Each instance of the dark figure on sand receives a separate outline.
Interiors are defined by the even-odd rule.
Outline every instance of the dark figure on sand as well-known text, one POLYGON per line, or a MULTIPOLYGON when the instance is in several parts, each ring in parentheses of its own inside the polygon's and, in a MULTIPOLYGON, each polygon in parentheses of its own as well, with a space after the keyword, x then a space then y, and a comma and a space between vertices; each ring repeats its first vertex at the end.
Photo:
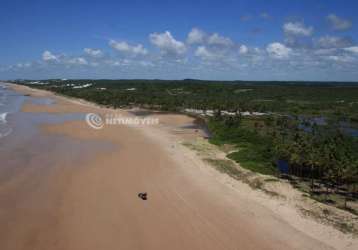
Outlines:
POLYGON ((138 196, 140 198, 143 200, 147 200, 147 193, 146 192, 144 193, 139 193, 138 196))

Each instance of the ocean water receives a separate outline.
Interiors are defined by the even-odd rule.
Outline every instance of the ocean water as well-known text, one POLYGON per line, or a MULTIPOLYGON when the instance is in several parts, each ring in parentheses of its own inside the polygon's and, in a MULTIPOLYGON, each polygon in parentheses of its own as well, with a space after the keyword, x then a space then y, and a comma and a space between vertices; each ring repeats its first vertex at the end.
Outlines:
POLYGON ((13 128, 11 126, 9 122, 9 120, 14 113, 19 112, 21 106, 25 100, 26 98, 25 96, 17 93, 9 89, 8 85, 4 83, 0 83, 0 139, 9 135, 13 132, 13 128))
MULTIPOLYGON (((4 139, 5 137, 14 136, 14 132, 18 138, 23 133, 25 133, 27 137, 32 134, 37 130, 37 125, 44 123, 59 123, 72 120, 85 120, 85 114, 74 113, 72 114, 66 114, 58 115, 60 114, 37 113, 25 113, 21 112, 22 105, 26 102, 30 102, 39 105, 52 105, 56 102, 49 98, 38 98, 25 96, 10 89, 8 85, 0 82, 0 144, 4 139)), ((22 137, 20 138, 24 139, 26 138, 22 137)))
POLYGON ((59 124, 67 121, 80 120, 85 122, 85 113, 72 113, 62 114, 21 112, 21 107, 26 101, 40 105, 54 105, 54 100, 47 98, 42 98, 26 96, 11 90, 4 83, 0 83, 0 130, 1 134, 0 141, 0 185, 11 180, 27 169, 31 169, 39 173, 43 176, 45 172, 49 171, 56 166, 64 166, 68 165, 85 166, 84 162, 98 152, 106 152, 113 149, 113 145, 105 141, 89 140, 84 141, 79 139, 57 134, 43 133, 40 125, 47 124, 59 124))

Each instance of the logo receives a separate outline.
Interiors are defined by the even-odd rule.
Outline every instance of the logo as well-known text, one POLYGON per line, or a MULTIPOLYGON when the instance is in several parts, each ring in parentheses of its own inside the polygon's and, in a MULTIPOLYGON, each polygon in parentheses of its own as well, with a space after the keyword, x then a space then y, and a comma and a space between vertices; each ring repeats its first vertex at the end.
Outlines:
POLYGON ((85 119, 88 125, 93 128, 98 130, 103 128, 104 127, 104 123, 101 117, 97 114, 92 113, 88 113, 85 119))
POLYGON ((117 125, 138 126, 158 125, 159 123, 159 119, 157 118, 146 117, 146 118, 131 117, 127 117, 123 116, 120 114, 114 114, 112 113, 103 115, 102 118, 100 115, 93 113, 87 113, 85 119, 87 123, 91 128, 99 130, 100 129, 104 128, 104 126, 117 125))

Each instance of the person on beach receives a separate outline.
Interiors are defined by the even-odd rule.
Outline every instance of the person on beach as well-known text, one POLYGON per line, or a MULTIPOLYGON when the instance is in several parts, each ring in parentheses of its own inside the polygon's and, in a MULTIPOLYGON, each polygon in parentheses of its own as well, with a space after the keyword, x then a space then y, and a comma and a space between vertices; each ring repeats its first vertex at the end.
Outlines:
POLYGON ((143 200, 147 200, 147 193, 146 192, 144 193, 139 193, 138 196, 140 198, 143 200))

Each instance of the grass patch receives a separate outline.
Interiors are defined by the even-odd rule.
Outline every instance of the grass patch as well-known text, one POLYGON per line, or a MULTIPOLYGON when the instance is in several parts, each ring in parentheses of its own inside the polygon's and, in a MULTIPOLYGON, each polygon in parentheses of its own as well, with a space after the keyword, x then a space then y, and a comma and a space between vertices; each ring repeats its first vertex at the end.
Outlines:
POLYGON ((305 180, 301 178, 297 178, 290 180, 290 184, 295 188, 302 192, 305 197, 308 197, 318 202, 335 207, 340 209, 345 210, 355 215, 358 215, 357 205, 357 200, 353 199, 348 199, 347 207, 344 206, 345 202, 345 196, 334 191, 330 189, 327 194, 326 187, 318 185, 316 182, 314 190, 311 190, 311 185, 310 180, 305 180))
POLYGON ((248 147, 242 148, 238 151, 229 154, 228 157, 229 158, 239 163, 242 167, 251 171, 266 175, 275 175, 277 172, 276 168, 272 166, 270 162, 265 161, 262 157, 262 156, 258 150, 254 148, 255 147, 251 145, 248 147))
POLYGON ((301 213, 306 216, 311 217, 319 221, 327 222, 336 228, 340 231, 344 233, 348 233, 356 235, 358 233, 356 227, 355 229, 354 223, 349 223, 345 221, 333 219, 333 218, 330 211, 326 209, 323 209, 322 212, 317 212, 302 208, 300 208, 301 213))
POLYGON ((229 144, 223 144, 219 146, 219 149, 224 152, 227 153, 229 153, 237 149, 237 145, 229 144))
POLYGON ((182 144, 190 149, 194 150, 200 153, 210 152, 212 146, 211 145, 206 143, 205 141, 200 141, 198 140, 194 142, 183 142, 182 144))
MULTIPOLYGON (((208 126, 214 136, 209 141, 212 143, 221 147, 228 144, 236 146, 237 151, 229 153, 227 157, 239 163, 243 168, 266 175, 273 175, 277 174, 277 168, 272 164, 273 160, 273 148, 271 139, 265 136, 263 136, 259 133, 260 129, 256 125, 264 122, 258 118, 248 118, 246 119, 242 119, 240 126, 227 126, 224 121, 218 121, 214 119, 209 120, 208 126), (253 128, 257 127, 257 129, 253 128)), ((233 151, 236 147, 232 147, 233 151)))
POLYGON ((269 178, 264 180, 266 182, 279 182, 279 180, 274 178, 269 178))
POLYGON ((254 189, 263 189, 263 185, 264 183, 258 178, 257 178, 253 179, 253 180, 249 182, 249 186, 254 189))
POLYGON ((214 159, 210 159, 208 158, 204 160, 213 166, 218 170, 223 173, 225 173, 232 177, 236 179, 240 179, 241 175, 242 177, 242 172, 238 169, 236 167, 233 162, 229 161, 231 160, 214 159))
POLYGON ((264 186, 264 182, 259 178, 249 178, 253 176, 253 174, 249 172, 243 172, 238 169, 233 162, 229 160, 215 159, 205 158, 207 159, 203 159, 219 171, 222 173, 228 174, 231 177, 237 180, 239 180, 247 184, 253 189, 258 189, 273 197, 275 197, 279 196, 279 194, 273 191, 267 190, 264 186))

